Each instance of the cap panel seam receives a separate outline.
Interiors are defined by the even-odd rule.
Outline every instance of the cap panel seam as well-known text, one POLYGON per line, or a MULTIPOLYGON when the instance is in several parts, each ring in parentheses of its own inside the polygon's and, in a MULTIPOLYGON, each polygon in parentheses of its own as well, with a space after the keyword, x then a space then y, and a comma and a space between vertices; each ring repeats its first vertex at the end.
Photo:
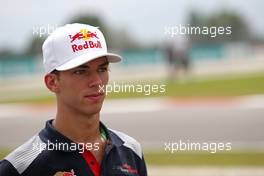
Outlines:
MULTIPOLYGON (((58 60, 54 47, 54 36, 52 36, 52 50, 54 54, 54 58, 56 62, 58 60)), ((50 70, 50 72, 56 69, 55 67, 54 69, 50 70)), ((55 64, 56 64, 56 63, 55 62, 55 64)))

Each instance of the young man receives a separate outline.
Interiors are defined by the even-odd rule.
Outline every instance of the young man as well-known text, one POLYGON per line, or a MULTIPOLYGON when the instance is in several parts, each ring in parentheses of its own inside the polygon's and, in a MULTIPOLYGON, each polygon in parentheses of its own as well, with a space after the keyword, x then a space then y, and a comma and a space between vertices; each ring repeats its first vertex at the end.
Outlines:
POLYGON ((146 176, 147 174, 145 163, 140 145, 137 141, 123 133, 109 129, 100 122, 100 111, 106 94, 101 90, 108 82, 108 66, 110 62, 117 62, 121 60, 120 56, 114 54, 108 53, 106 43, 103 35, 99 29, 93 26, 75 23, 66 25, 55 30, 46 40, 43 45, 44 66, 46 74, 44 79, 47 88, 56 95, 57 103, 57 113, 55 119, 47 121, 45 128, 27 142, 8 155, 0 164, 0 176, 93 176, 115 176, 121 175, 124 176, 146 176))

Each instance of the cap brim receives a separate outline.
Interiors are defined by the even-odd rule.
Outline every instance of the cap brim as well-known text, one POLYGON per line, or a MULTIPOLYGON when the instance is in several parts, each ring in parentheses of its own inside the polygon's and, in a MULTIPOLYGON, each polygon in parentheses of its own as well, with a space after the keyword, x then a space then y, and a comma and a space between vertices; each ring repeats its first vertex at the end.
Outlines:
POLYGON ((79 66, 88 62, 104 56, 107 58, 108 62, 112 63, 119 62, 121 61, 122 57, 119 55, 111 53, 107 53, 103 54, 102 53, 91 56, 90 52, 89 54, 86 55, 86 54, 79 56, 67 62, 56 68, 56 70, 61 71, 63 71, 71 69, 79 66))

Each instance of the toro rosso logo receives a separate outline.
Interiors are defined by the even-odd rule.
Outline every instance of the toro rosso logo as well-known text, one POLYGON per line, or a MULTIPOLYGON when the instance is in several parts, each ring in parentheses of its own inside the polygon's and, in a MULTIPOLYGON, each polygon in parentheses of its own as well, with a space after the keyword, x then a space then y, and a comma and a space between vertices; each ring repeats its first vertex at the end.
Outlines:
POLYGON ((72 168, 71 172, 58 172, 53 176, 77 176, 74 174, 74 170, 72 168))
POLYGON ((70 43, 75 43, 75 42, 80 40, 84 42, 81 44, 72 44, 72 51, 75 52, 85 49, 92 48, 102 48, 101 44, 97 35, 96 32, 87 31, 86 29, 81 29, 80 31, 72 35, 72 34, 69 35, 70 41, 70 43))
POLYGON ((113 169, 116 169, 124 173, 128 173, 134 175, 138 175, 138 171, 137 170, 133 168, 129 165, 126 163, 122 164, 121 166, 117 166, 117 167, 113 169))

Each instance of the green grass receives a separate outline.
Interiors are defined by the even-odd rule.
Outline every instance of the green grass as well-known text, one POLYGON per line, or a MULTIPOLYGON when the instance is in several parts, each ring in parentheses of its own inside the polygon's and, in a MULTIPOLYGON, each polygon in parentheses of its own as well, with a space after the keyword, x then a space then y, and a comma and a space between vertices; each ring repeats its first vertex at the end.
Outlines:
MULTIPOLYGON (((264 94, 264 73, 257 73, 259 74, 246 75, 242 75, 233 77, 231 76, 227 76, 223 78, 213 78, 201 80, 193 79, 182 81, 167 82, 161 81, 149 82, 151 81, 126 82, 127 84, 132 85, 138 84, 143 86, 147 84, 150 85, 156 84, 157 85, 166 85, 164 93, 152 93, 149 95, 144 95, 147 93, 141 92, 135 93, 129 92, 109 93, 107 97, 109 99, 132 98, 162 97, 181 97, 185 98, 192 97, 207 97, 234 96, 249 95, 260 94, 264 94)), ((48 94, 41 96, 36 97, 30 96, 30 92, 28 98, 20 98, 9 100, 0 100, 0 103, 43 103, 50 102, 54 101, 54 96, 48 94)), ((1 91, 0 96, 1 98, 1 91)))
POLYGON ((221 79, 215 80, 216 79, 210 80, 200 80, 198 81, 194 79, 181 82, 146 82, 142 83, 138 82, 140 84, 151 84, 149 85, 158 84, 158 85, 165 84, 166 86, 166 93, 153 93, 148 96, 143 93, 128 93, 130 92, 122 93, 110 93, 108 98, 120 98, 143 97, 155 97, 159 96, 182 97, 193 97, 228 96, 238 96, 245 95, 260 94, 264 94, 264 74, 259 74, 261 75, 256 75, 248 77, 242 77, 221 79))
POLYGON ((160 152, 145 152, 145 158, 146 162, 150 165, 154 165, 165 166, 169 165, 194 166, 264 166, 264 152, 259 152, 243 151, 241 152, 218 153, 213 154, 198 152, 197 153, 187 152, 179 152, 171 154, 170 153, 160 152))
POLYGON ((170 83, 168 84, 167 95, 170 96, 184 97, 193 96, 239 96, 244 95, 259 94, 263 94, 264 92, 264 74, 260 75, 258 75, 250 77, 243 77, 230 79, 214 80, 209 80, 198 82, 193 81, 185 83, 185 84, 170 83))
POLYGON ((11 150, 6 148, 1 148, 0 151, 0 160, 4 158, 7 154, 11 152, 11 150))

